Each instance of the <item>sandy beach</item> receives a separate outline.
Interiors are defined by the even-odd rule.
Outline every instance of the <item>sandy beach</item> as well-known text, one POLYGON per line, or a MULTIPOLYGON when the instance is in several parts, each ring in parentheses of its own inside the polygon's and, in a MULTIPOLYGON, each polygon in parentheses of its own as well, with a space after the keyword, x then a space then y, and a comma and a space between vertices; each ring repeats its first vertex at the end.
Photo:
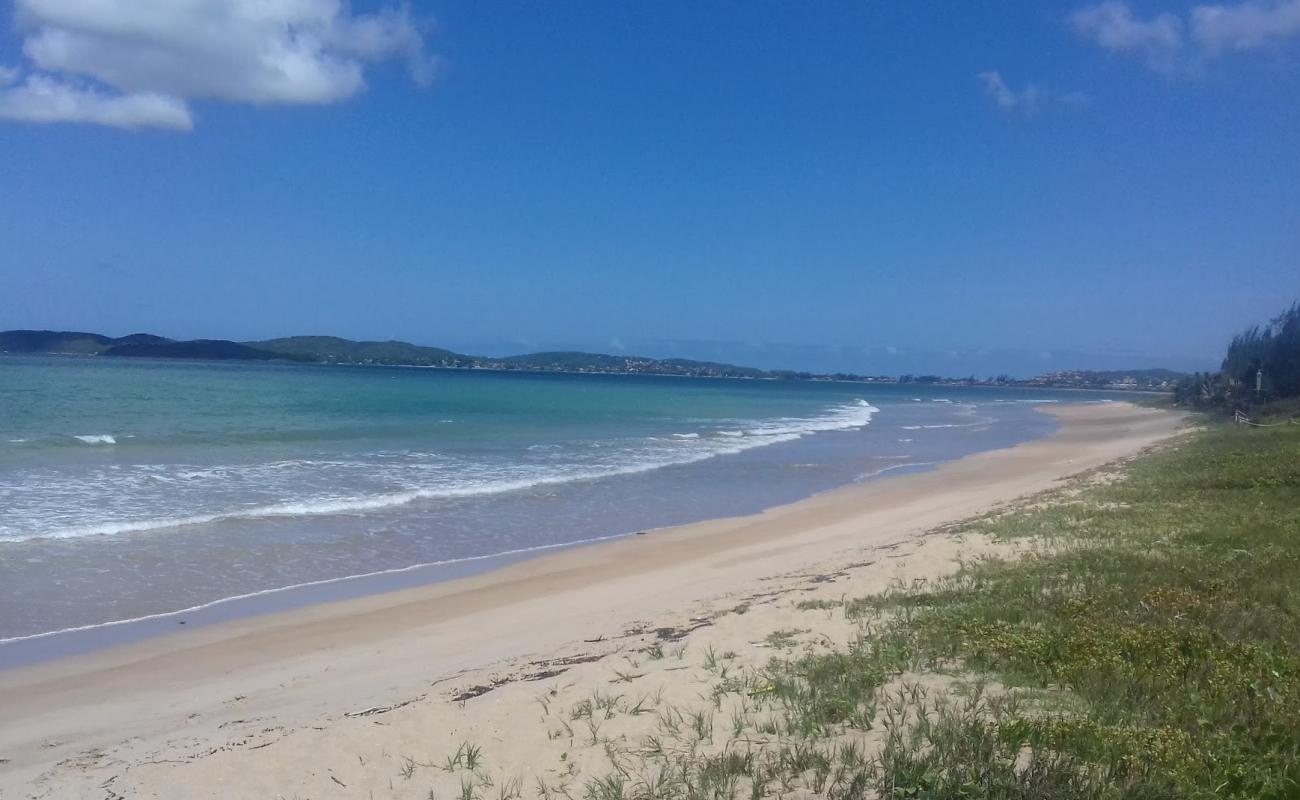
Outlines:
MULTIPOLYGON (((603 743, 638 740, 654 710, 700 703, 720 657, 738 669, 761 666, 784 638, 811 647, 842 645, 851 632, 842 618, 799 610, 796 601, 862 594, 952 570, 958 562, 1008 550, 1007 546, 948 532, 946 526, 1059 485, 1063 479, 1133 455, 1181 430, 1183 415, 1120 403, 1052 407, 1062 428, 1046 439, 963 458, 930 471, 853 485, 751 516, 709 521, 539 557, 475 577, 194 629, 91 654, 0 672, 0 797, 303 797, 446 797, 461 794, 462 776, 452 764, 468 743, 481 750, 482 772, 495 787, 480 796, 546 795, 546 787, 576 795, 615 758, 603 743)), ((719 714, 716 740, 723 747, 725 717, 719 714)))

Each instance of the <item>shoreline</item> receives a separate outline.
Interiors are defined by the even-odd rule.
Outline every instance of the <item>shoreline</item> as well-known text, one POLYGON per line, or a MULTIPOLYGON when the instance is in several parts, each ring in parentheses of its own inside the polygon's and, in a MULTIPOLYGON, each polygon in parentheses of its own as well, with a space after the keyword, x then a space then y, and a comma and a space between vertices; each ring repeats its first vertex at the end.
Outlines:
POLYGON ((0 704, 7 712, 0 734, 0 790, 43 780, 57 793, 70 788, 67 762, 98 753, 73 771, 97 776, 107 760, 121 764, 201 743, 217 745, 251 718, 287 731, 320 722, 326 731, 350 713, 428 695, 430 683, 531 657, 554 656, 586 640, 607 641, 632 628, 647 629, 669 617, 689 625, 690 614, 719 598, 759 595, 799 569, 840 569, 868 553, 915 545, 930 531, 1050 487, 1063 478, 1123 458, 1178 432, 1183 415, 1117 403, 1042 409, 1060 419, 1061 429, 1048 437, 947 462, 933 469, 836 489, 754 515, 711 520, 544 555, 469 577, 214 624, 105 650, 0 672, 0 704), (187 745, 176 744, 177 731, 183 730, 187 745))
MULTIPOLYGON (((275 365, 378 368, 384 368, 506 374, 593 376, 628 376, 637 377, 786 382, 793 383, 829 383, 849 385, 878 385, 1003 389, 1023 389, 1092 392, 1139 395, 1146 399, 1156 396, 1169 396, 1173 391, 1158 389, 1054 386, 1034 384, 1020 384, 964 383, 958 379, 921 384, 914 382, 905 383, 894 380, 846 380, 827 377, 795 378, 770 376, 720 375, 702 375, 667 372, 598 371, 551 369, 499 368, 495 367, 360 363, 320 361, 297 361, 289 359, 225 359, 149 356, 107 356, 129 360, 220 364, 229 363, 255 365, 260 364, 275 365)), ((0 351, 0 356, 78 358, 94 359, 103 355, 98 353, 36 353, 0 351)))
MULTIPOLYGON (((19 635, 0 636, 0 672, 135 643, 179 631, 176 625, 188 625, 187 630, 316 605, 387 593, 467 577, 496 570, 527 559, 606 542, 724 518, 753 515, 831 492, 902 474, 924 472, 971 454, 958 451, 933 460, 888 464, 851 481, 818 487, 795 497, 785 497, 725 513, 693 512, 683 521, 653 523, 645 527, 620 527, 614 532, 588 531, 595 534, 568 541, 529 545, 501 551, 403 565, 276 586, 202 600, 191 605, 19 635)), ((1017 432, 1016 437, 990 449, 1001 449, 1053 434, 1017 432)), ((694 461, 669 466, 686 467, 694 461)), ((866 404, 873 415, 879 410, 866 404)), ((1042 402, 1056 405, 1057 399, 1042 402)))

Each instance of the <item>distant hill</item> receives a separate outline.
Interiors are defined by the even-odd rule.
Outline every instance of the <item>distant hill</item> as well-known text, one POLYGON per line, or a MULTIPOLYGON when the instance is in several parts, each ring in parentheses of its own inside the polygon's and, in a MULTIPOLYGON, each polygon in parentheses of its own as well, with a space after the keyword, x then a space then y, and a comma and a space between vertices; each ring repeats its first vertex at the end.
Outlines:
POLYGON ((82 332, 38 330, 12 330, 0 332, 0 352, 25 353, 84 354, 97 354, 117 340, 98 334, 82 332))
POLYGON ((0 331, 0 352, 101 356, 263 361, 281 360, 304 363, 455 368, 500 371, 566 372, 597 374, 632 374, 782 380, 828 380, 877 383, 908 383, 1168 391, 1185 375, 1161 368, 1124 371, 1063 371, 1020 381, 1009 377, 952 379, 933 375, 888 377, 846 374, 818 375, 806 372, 768 371, 722 363, 676 358, 666 359, 569 351, 542 352, 497 358, 461 354, 441 348, 416 345, 400 341, 357 341, 331 336, 296 336, 257 341, 202 340, 178 341, 141 332, 118 338, 88 332, 33 330, 0 331))
POLYGON ((226 360, 272 360, 290 358, 282 354, 259 349, 228 340, 202 340, 174 341, 163 339, 159 341, 134 341, 110 346, 98 354, 105 356, 226 360))
POLYGON ((135 333, 112 340, 114 345, 130 345, 153 344, 159 344, 173 341, 168 338, 144 333, 135 333))
POLYGON ((683 370, 687 373, 692 374, 717 371, 725 373, 727 377, 746 377, 755 378, 772 376, 774 373, 754 368, 738 366, 716 362, 700 361, 677 358, 673 358, 656 362, 670 368, 683 370))
POLYGON ((440 348, 419 346, 399 341, 356 341, 330 336, 296 336, 244 343, 249 347, 300 360, 322 363, 457 367, 471 365, 475 359, 440 348))
POLYGON ((87 332, 14 330, 0 332, 0 352, 86 355, 227 360, 271 360, 287 357, 278 353, 270 352, 227 340, 204 340, 176 341, 152 334, 138 333, 116 338, 87 332))
POLYGON ((0 333, 0 352, 96 355, 116 357, 136 357, 266 361, 275 360, 332 364, 469 368, 485 370, 556 371, 570 372, 764 378, 773 376, 761 370, 725 364, 679 359, 658 360, 642 357, 570 352, 549 352, 499 358, 480 357, 399 341, 357 341, 331 336, 296 336, 257 341, 202 340, 178 341, 143 333, 114 338, 92 333, 20 330, 0 333))

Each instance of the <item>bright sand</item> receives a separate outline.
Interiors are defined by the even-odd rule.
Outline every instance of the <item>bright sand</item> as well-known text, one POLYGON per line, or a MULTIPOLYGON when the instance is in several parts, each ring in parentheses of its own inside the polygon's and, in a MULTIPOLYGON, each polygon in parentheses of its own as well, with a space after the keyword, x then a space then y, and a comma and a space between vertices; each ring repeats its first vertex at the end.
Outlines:
MULTIPOLYGON (((943 464, 935 470, 847 487, 752 516, 709 521, 539 557, 474 577, 199 628, 82 656, 0 672, 0 798, 15 797, 429 797, 458 795, 464 774, 439 767, 465 741, 482 747, 482 774, 498 787, 478 791, 488 798, 517 778, 526 799, 538 795, 537 781, 580 797, 585 782, 612 770, 605 743, 634 750, 657 715, 629 712, 643 696, 653 709, 711 707, 706 653, 727 654, 735 669, 761 666, 773 653, 768 634, 793 629, 798 646, 843 646, 852 632, 841 616, 796 610, 799 600, 860 595, 953 570, 957 562, 1006 549, 975 537, 942 533, 942 527, 1056 485, 1064 478, 1123 458, 1180 431, 1182 415, 1112 403, 1052 408, 1063 427, 1052 437, 943 464), (595 693, 623 697, 596 733, 573 719, 572 709, 595 693), (658 642, 665 655, 654 659, 647 650, 658 642)), ((730 725, 720 715, 714 741, 724 747, 730 725)))

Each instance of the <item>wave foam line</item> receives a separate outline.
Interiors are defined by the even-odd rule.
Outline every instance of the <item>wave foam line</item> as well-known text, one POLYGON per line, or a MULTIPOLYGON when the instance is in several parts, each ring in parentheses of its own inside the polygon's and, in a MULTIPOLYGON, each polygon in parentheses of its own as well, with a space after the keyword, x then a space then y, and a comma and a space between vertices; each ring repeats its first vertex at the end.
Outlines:
POLYGON ((912 431, 919 430, 942 429, 968 428, 988 425, 992 420, 969 423, 953 423, 922 425, 918 425, 900 426, 902 430, 907 430, 912 431))
POLYGON ((873 471, 861 474, 856 477, 855 482, 862 482, 879 476, 891 471, 913 467, 932 466, 939 462, 909 462, 907 463, 895 464, 889 465, 873 471))
POLYGON ((235 520, 320 516, 377 510, 405 505, 421 500, 485 496, 543 486, 640 473, 668 466, 691 463, 729 452, 739 452, 747 448, 739 447, 721 451, 701 453, 695 457, 670 461, 647 462, 604 470, 596 470, 486 483, 471 486, 416 489, 364 497, 339 498, 275 504, 222 512, 187 516, 111 522, 71 527, 39 534, 14 537, 0 537, 0 542, 21 542, 37 540, 80 538, 123 534, 207 524, 235 520))
POLYGON ((365 497, 348 497, 284 503, 190 516, 118 521, 76 526, 36 534, 0 537, 0 542, 14 543, 41 540, 107 536, 207 524, 231 520, 331 515, 396 507, 421 500, 485 496, 544 486, 642 473, 670 466, 691 464, 722 455, 732 455, 751 449, 794 440, 811 433, 835 430, 853 430, 866 426, 879 409, 860 399, 856 404, 838 407, 834 412, 823 417, 803 419, 791 418, 759 424, 736 435, 730 434, 726 444, 679 457, 646 461, 615 467, 490 482, 468 486, 415 489, 365 497))
POLYGON ((767 422, 756 423, 752 428, 736 430, 720 430, 716 432, 721 436, 734 437, 792 436, 796 438, 811 433, 836 430, 851 430, 865 427, 880 409, 860 398, 855 404, 840 406, 831 413, 821 417, 809 418, 785 418, 767 422))
POLYGON ((426 568, 476 562, 569 547, 581 546, 630 537, 635 534, 625 533, 514 549, 488 554, 420 563, 403 567, 300 583, 226 597, 182 609, 99 623, 71 627, 44 632, 0 639, 0 646, 61 635, 174 617, 203 610, 233 602, 302 589, 388 575, 399 574, 426 568))

